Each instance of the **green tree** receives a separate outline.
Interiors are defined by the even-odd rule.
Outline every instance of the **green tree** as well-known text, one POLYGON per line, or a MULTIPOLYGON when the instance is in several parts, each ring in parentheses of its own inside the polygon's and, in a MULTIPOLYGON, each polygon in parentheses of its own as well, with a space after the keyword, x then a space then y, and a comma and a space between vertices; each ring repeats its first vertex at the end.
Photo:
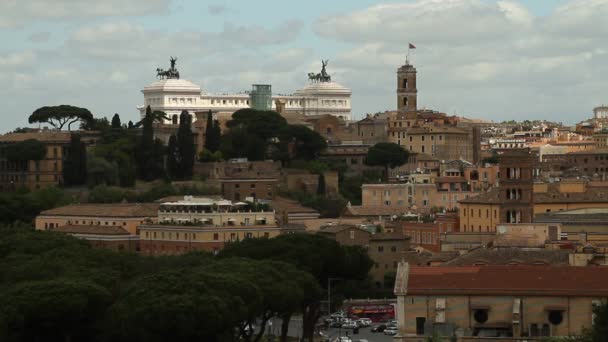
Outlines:
POLYGON ((67 152, 67 156, 64 163, 63 176, 65 184, 69 186, 86 184, 87 170, 87 156, 85 144, 82 142, 79 134, 71 134, 71 140, 67 152))
POLYGON ((369 149, 366 160, 366 164, 372 166, 384 166, 386 179, 388 182, 389 168, 394 168, 407 163, 409 156, 409 152, 401 147, 400 145, 393 143, 378 143, 369 149))
POLYGON ((325 178, 323 173, 319 174, 318 178, 317 195, 324 196, 325 196, 326 192, 326 189, 325 178))
POLYGON ((111 302, 111 295, 107 289, 86 280, 57 279, 53 280, 30 282, 25 282, 11 287, 0 294, 0 299, 3 304, 0 310, 0 325, 7 329, 0 329, 0 333, 7 334, 0 339, 4 341, 73 341, 87 340, 92 337, 101 334, 96 323, 101 321, 106 309, 111 302))
POLYGON ((113 117, 112 118, 111 123, 111 127, 114 129, 121 129, 122 127, 120 116, 119 117, 118 113, 115 113, 113 117))
POLYGON ((47 151, 46 145, 42 142, 35 139, 29 139, 24 141, 14 143, 0 147, 0 155, 11 161, 43 160, 46 155, 47 151))
POLYGON ((195 148, 191 125, 192 121, 191 115, 185 110, 180 114, 180 122, 177 134, 177 144, 179 155, 178 161, 179 171, 180 169, 179 175, 181 179, 191 179, 192 175, 195 157, 195 148))
POLYGON ((295 159, 313 160, 317 158, 318 154, 327 148, 327 142, 320 134, 302 125, 287 125, 280 129, 279 136, 282 144, 294 144, 295 159))
POLYGON ((86 169, 87 171, 87 175, 86 177, 88 185, 92 187, 98 185, 104 184, 105 185, 118 185, 119 181, 118 177, 118 165, 103 158, 97 157, 93 155, 89 155, 86 159, 87 163, 86 169))
POLYGON ((219 149, 220 145, 221 135, 221 131, 218 120, 213 120, 211 111, 209 111, 207 117, 205 137, 205 142, 204 147, 211 152, 215 152, 219 149))
POLYGON ((180 165, 179 167, 180 162, 179 157, 180 159, 179 151, 177 143, 177 138, 175 135, 171 135, 168 143, 167 154, 167 171, 169 175, 172 179, 176 179, 180 178, 181 174, 180 169, 180 165))
POLYGON ((590 337, 592 342, 604 342, 608 340, 608 303, 603 303, 603 304, 594 308, 595 318, 593 322, 593 327, 590 331, 590 337))
MULTIPOLYGON (((248 239, 227 245, 220 253, 220 257, 245 257, 255 259, 268 259, 292 263, 300 270, 308 272, 316 279, 318 285, 322 287, 326 285, 329 278, 355 279, 360 280, 366 279, 372 263, 364 250, 365 254, 360 254, 361 250, 348 250, 335 241, 320 235, 304 234, 292 234, 288 235, 282 235, 272 239, 248 239), (362 258, 366 258, 364 263, 362 258)), ((301 304, 300 312, 303 316, 303 337, 307 340, 312 342, 313 338, 314 327, 321 313, 321 296, 301 304)))
POLYGON ((219 150, 213 153, 206 149, 203 149, 199 154, 199 159, 198 157, 199 162, 205 163, 208 162, 214 162, 221 161, 223 158, 222 154, 219 150))
POLYGON ((32 113, 28 119, 29 124, 38 123, 47 123, 57 129, 61 130, 67 124, 69 131, 71 127, 71 124, 78 121, 85 122, 93 121, 93 116, 89 110, 85 108, 82 108, 69 105, 60 105, 58 106, 46 106, 38 108, 32 113))
POLYGON ((142 134, 137 145, 136 152, 137 168, 139 177, 144 180, 149 181, 162 177, 164 172, 163 165, 164 148, 162 143, 159 139, 154 140, 154 130, 153 126, 154 122, 162 122, 168 118, 165 113, 161 111, 152 111, 150 106, 148 106, 144 117, 136 126, 142 126, 142 134))

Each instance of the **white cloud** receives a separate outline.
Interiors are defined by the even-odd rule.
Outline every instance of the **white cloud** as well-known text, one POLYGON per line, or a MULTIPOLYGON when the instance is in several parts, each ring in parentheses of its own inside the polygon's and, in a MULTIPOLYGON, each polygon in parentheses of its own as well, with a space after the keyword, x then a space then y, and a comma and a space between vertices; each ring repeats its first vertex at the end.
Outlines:
POLYGON ((94 17, 123 16, 138 15, 161 14, 168 12, 171 0, 56 0, 2 0, 0 3, 0 28, 9 28, 23 26, 31 21, 61 19, 78 19, 94 17))
POLYGON ((6 55, 0 55, 0 69, 11 69, 20 68, 31 65, 36 59, 36 55, 33 51, 29 50, 25 51, 11 53, 6 55))
POLYGON ((408 41, 418 45, 411 57, 418 69, 420 103, 438 110, 453 111, 498 120, 505 116, 521 118, 539 116, 573 122, 586 117, 571 115, 582 113, 587 114, 593 106, 606 101, 606 93, 596 84, 605 82, 601 77, 608 69, 608 55, 605 47, 608 42, 608 27, 602 23, 608 15, 608 0, 571 0, 545 17, 536 17, 517 1, 500 1, 492 3, 480 0, 418 0, 413 2, 380 4, 344 15, 320 18, 313 24, 313 29, 319 37, 347 44, 347 48, 338 54, 344 77, 343 83, 353 86, 353 104, 360 105, 358 113, 395 108, 394 87, 395 71, 404 61, 408 41), (375 94, 376 101, 357 102, 360 93, 375 94))

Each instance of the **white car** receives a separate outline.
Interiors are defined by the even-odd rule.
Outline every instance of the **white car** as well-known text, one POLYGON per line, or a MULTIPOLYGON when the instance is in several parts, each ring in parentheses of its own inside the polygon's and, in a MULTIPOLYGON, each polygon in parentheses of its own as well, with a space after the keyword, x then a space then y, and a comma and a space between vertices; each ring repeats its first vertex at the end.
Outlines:
POLYGON ((384 330, 384 334, 387 335, 393 336, 397 334, 398 332, 398 331, 397 327, 388 327, 384 330))
POLYGON ((368 327, 372 325, 372 320, 368 318, 361 318, 356 321, 359 326, 364 327, 368 327))
POLYGON ((351 321, 347 323, 345 323, 342 325, 342 329, 354 329, 358 328, 358 326, 356 322, 351 321))
POLYGON ((336 337, 336 338, 331 341, 333 342, 352 342, 352 338, 351 340, 350 338, 346 336, 342 336, 340 337, 336 337))

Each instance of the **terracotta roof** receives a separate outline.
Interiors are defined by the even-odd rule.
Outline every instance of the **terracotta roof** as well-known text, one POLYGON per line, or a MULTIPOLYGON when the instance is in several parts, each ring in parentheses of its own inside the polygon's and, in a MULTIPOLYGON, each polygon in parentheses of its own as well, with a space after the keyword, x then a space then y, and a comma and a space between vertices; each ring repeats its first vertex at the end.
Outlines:
POLYGON ((349 229, 355 229, 363 231, 369 233, 368 231, 364 229, 357 226, 351 225, 330 225, 332 226, 327 226, 319 230, 317 233, 328 234, 335 234, 343 231, 349 229))
POLYGON ((130 235, 128 231, 119 226, 92 225, 67 225, 62 227, 53 228, 52 231, 63 232, 61 233, 80 234, 106 235, 130 235))
POLYGON ((159 206, 158 203, 120 203, 116 204, 74 204, 44 211, 39 215, 46 216, 85 216, 108 217, 156 217, 159 206))
POLYGON ((486 264, 487 265, 499 265, 516 264, 537 265, 541 264, 557 266, 565 266, 569 265, 569 251, 563 250, 526 250, 519 248, 512 248, 490 249, 480 247, 470 251, 467 253, 447 262, 445 266, 457 266, 486 264))
POLYGON ((396 207, 378 206, 347 206, 347 212, 352 216, 377 216, 396 215, 403 214, 409 209, 406 206, 394 208, 396 207))
POLYGON ((602 202, 600 203, 608 202, 608 192, 603 189, 603 188, 587 187, 585 192, 560 192, 558 189, 559 184, 551 184, 549 187, 547 192, 534 192, 534 203, 593 203, 602 202))
POLYGON ((278 196, 273 199, 271 203, 271 207, 277 211, 285 211, 289 213, 314 213, 318 214, 318 211, 312 208, 301 205, 300 203, 294 200, 278 196))
POLYGON ((438 134, 443 133, 443 134, 447 133, 456 134, 468 134, 467 131, 459 128, 446 126, 431 126, 433 127, 426 126, 421 127, 412 127, 407 130, 407 135, 420 134, 426 134, 433 133, 438 134))
POLYGON ((71 133, 66 131, 55 131, 52 130, 48 131, 35 132, 17 133, 8 133, 0 136, 0 142, 18 142, 33 139, 38 140, 42 142, 52 142, 69 143, 71 138, 71 133))
POLYGON ((384 233, 377 233, 372 235, 370 240, 380 241, 393 240, 408 240, 411 238, 408 236, 404 235, 402 231, 394 231, 396 232, 384 233))
POLYGON ((499 195, 499 188, 491 188, 489 191, 481 193, 477 196, 471 197, 457 201, 460 203, 471 203, 496 204, 500 204, 499 195))
POLYGON ((415 159, 418 161, 439 161, 439 159, 429 154, 423 153, 416 153, 415 155, 415 159))
MULTIPOLYGON (((450 266, 428 267, 411 266, 405 285, 401 279, 401 289, 406 286, 408 295, 507 295, 511 296, 524 295, 571 296, 585 296, 589 297, 602 296, 608 296, 608 267, 539 266, 531 266, 518 265, 514 266, 450 266)), ((399 269, 404 268, 408 265, 400 262, 399 269)), ((402 277, 403 273, 398 274, 402 277)), ((396 292, 400 292, 399 288, 396 292)))

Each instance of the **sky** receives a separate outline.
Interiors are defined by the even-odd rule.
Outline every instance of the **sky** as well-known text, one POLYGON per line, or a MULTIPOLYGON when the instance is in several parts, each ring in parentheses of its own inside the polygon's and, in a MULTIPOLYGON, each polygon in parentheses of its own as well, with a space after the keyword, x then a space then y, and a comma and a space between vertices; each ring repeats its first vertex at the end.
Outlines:
POLYGON ((27 118, 36 108, 47 105, 69 104, 88 108, 96 116, 110 117, 119 112, 123 121, 138 120, 137 106, 143 103, 142 88, 155 80, 156 67, 169 68, 169 56, 176 56, 181 77, 200 85, 208 93, 228 93, 248 91, 253 83, 272 84, 274 93, 289 94, 306 85, 308 72, 319 72, 322 59, 329 59, 327 70, 335 81, 352 89, 352 110, 355 117, 396 108, 396 69, 404 63, 409 41, 417 46, 410 57, 418 72, 419 106, 452 114, 497 121, 508 120, 543 119, 573 123, 589 118, 595 106, 608 103, 608 0, 419 0, 397 1, 345 0, 256 0, 0 0, 0 99, 3 109, 0 133, 28 125, 27 118))

